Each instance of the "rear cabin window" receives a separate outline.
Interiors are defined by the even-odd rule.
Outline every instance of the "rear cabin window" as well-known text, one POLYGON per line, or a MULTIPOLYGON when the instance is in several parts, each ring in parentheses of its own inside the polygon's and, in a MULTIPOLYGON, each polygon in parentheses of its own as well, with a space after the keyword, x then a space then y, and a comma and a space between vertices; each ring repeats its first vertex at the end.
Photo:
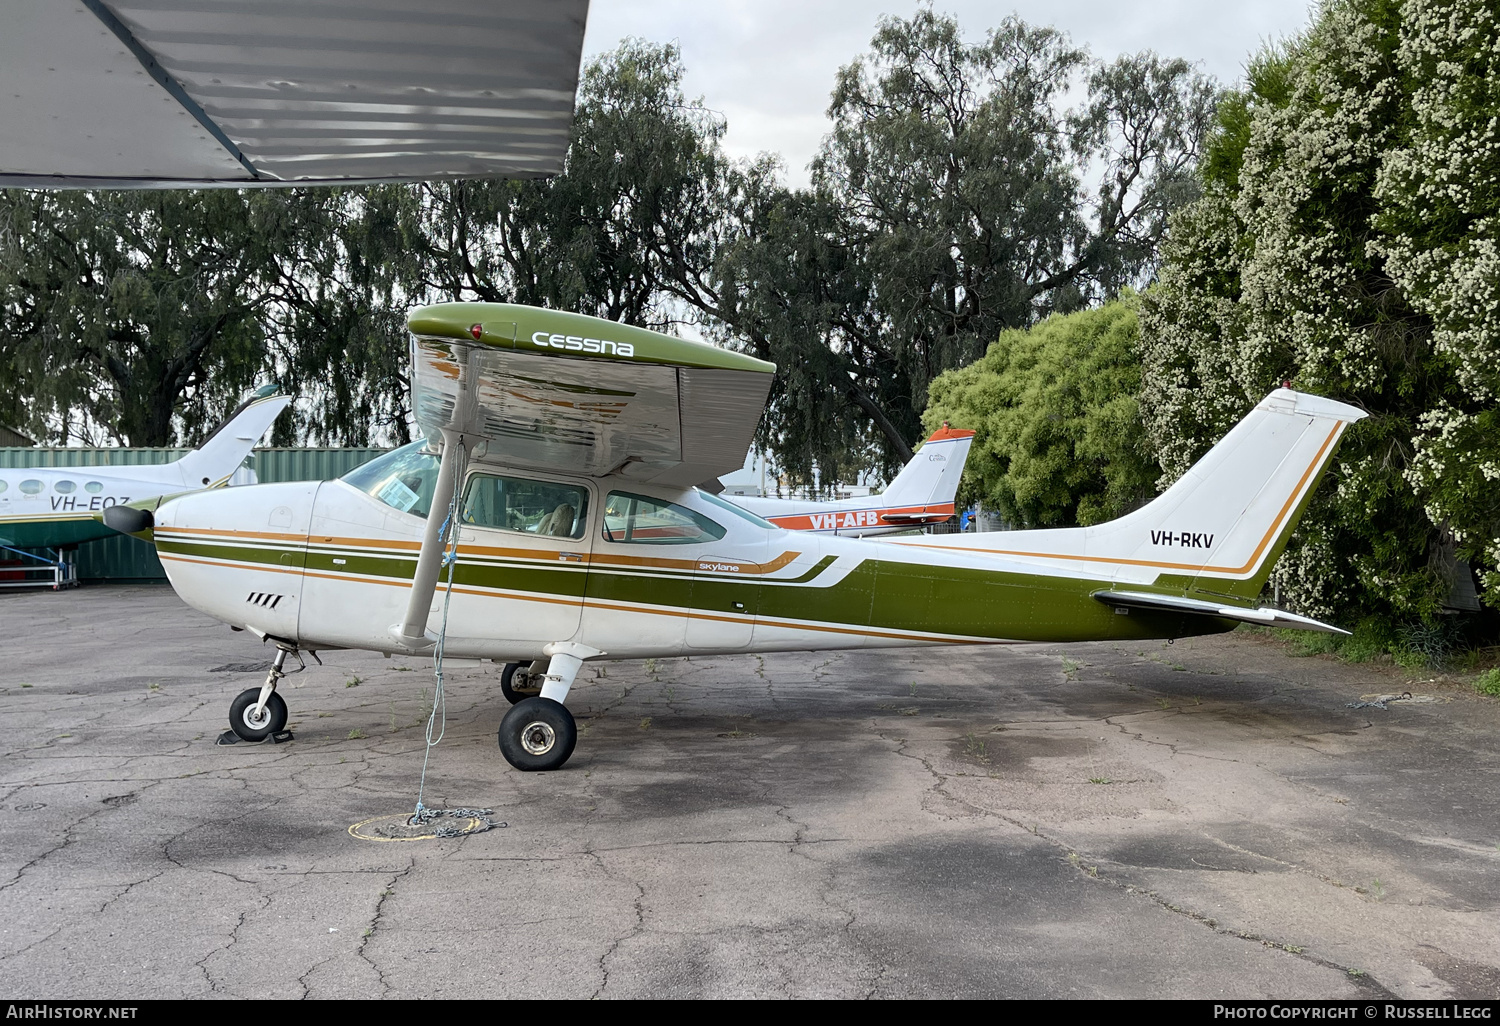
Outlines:
POLYGON ((724 538, 726 529, 700 513, 670 502, 625 492, 611 492, 606 501, 602 536, 609 542, 641 544, 680 544, 707 543, 724 538))
POLYGON ((587 517, 587 491, 577 486, 519 478, 475 473, 469 479, 464 496, 463 521, 477 526, 559 538, 579 539, 584 535, 587 517))
POLYGON ((392 451, 366 463, 345 475, 341 480, 400 511, 424 518, 428 515, 438 479, 440 459, 437 454, 423 451, 425 441, 418 441, 392 451))
POLYGON ((32 495, 40 494, 44 488, 43 482, 39 480, 29 479, 23 480, 20 484, 20 490, 23 494, 32 495))

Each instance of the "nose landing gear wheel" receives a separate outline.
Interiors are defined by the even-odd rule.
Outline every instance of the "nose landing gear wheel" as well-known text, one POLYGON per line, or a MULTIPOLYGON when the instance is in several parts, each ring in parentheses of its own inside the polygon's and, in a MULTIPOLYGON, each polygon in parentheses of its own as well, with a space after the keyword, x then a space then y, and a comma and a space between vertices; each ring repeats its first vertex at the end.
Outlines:
POLYGON ((521 700, 504 716, 498 732, 499 745, 503 755, 512 766, 521 771, 545 771, 560 768, 569 758, 576 744, 577 731, 574 719, 564 705, 550 699, 534 697, 521 700))
POLYGON ((534 677, 529 672, 530 664, 518 663, 509 663, 504 666, 501 677, 500 686, 503 696, 513 705, 531 697, 539 696, 542 683, 540 676, 534 677))
POLYGON ((258 701, 261 689, 257 687, 245 690, 234 699, 230 706, 229 723, 231 730, 244 741, 257 742, 285 728, 289 712, 285 702, 275 691, 270 695, 264 709, 259 716, 255 716, 255 707, 258 701))

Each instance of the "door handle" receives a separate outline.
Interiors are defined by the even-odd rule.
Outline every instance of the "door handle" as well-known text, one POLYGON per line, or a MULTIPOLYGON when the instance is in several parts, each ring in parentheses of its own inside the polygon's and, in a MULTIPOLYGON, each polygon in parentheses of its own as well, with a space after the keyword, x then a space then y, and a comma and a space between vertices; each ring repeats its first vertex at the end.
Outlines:
POLYGON ((559 561, 569 561, 578 562, 582 560, 582 556, 580 554, 568 552, 559 552, 558 557, 559 561))

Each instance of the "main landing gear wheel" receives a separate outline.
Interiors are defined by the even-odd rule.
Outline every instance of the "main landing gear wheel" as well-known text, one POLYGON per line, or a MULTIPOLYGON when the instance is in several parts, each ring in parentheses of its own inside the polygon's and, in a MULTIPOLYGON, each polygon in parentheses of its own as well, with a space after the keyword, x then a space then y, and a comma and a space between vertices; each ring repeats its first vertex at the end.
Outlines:
POLYGON ((542 682, 539 675, 532 675, 529 669, 530 663, 509 663, 504 666, 501 676, 500 686, 503 696, 514 706, 525 699, 540 696, 542 682))
POLYGON ((231 703, 229 717, 230 728, 241 739, 248 742, 258 742, 285 728, 288 716, 288 707, 279 694, 272 692, 259 716, 254 715, 261 689, 257 687, 244 690, 231 703))
POLYGON ((520 700, 503 718, 498 734, 499 746, 507 761, 519 771, 546 771, 560 768, 572 754, 577 740, 576 724, 570 712, 560 703, 547 698, 534 697, 520 700))

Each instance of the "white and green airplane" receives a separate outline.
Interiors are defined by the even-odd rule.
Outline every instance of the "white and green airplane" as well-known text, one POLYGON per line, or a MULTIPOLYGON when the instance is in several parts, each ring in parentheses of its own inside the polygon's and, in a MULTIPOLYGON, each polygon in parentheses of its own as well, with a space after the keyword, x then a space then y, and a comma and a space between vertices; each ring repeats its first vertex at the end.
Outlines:
POLYGON ((0 469, 0 544, 18 548, 63 548, 115 534, 100 521, 100 513, 109 508, 159 496, 226 485, 292 398, 273 394, 275 386, 265 386, 243 403, 193 451, 172 462, 152 465, 87 467, 0 469))
POLYGON ((277 658, 263 686, 246 690, 230 704, 230 726, 239 737, 256 741, 284 728, 288 709, 276 690, 288 654, 342 648, 411 654, 431 653, 508 663, 500 688, 515 703, 499 724, 499 748, 518 770, 562 767, 574 749, 577 728, 564 702, 582 664, 595 660, 772 651, 1163 638, 1223 632, 1243 622, 1332 631, 1336 627, 1258 604, 1263 585, 1349 425, 1364 415, 1348 405, 1283 389, 1275 390, 1164 495, 1121 519, 1088 528, 871 540, 785 530, 694 486, 741 467, 770 385, 773 365, 734 352, 585 316, 509 305, 443 303, 409 315, 414 411, 427 440, 393 451, 332 482, 263 485, 182 496, 143 508, 115 506, 103 514, 109 525, 153 540, 177 594, 196 609, 277 645, 277 658))

